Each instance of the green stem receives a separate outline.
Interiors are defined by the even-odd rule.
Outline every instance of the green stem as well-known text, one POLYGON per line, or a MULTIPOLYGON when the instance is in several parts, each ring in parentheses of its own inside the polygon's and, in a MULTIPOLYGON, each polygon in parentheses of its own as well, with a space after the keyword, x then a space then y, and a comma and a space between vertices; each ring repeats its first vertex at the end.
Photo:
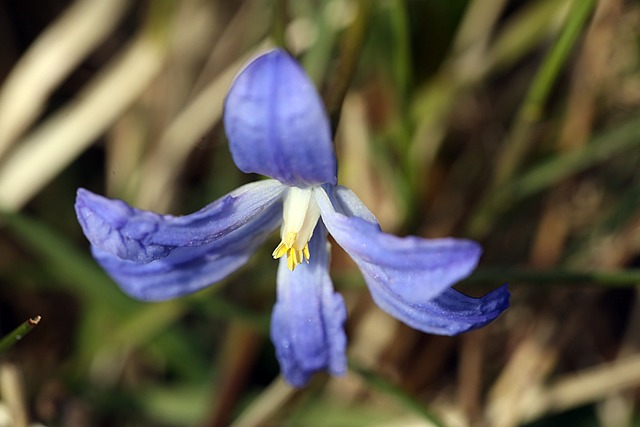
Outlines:
POLYGON ((287 0, 275 0, 273 5, 272 36, 273 40, 276 45, 284 48, 286 47, 285 40, 285 33, 288 20, 287 0))
MULTIPOLYGON (((501 283, 509 283, 545 285, 578 285, 613 288, 622 287, 629 287, 640 285, 640 269, 602 270, 583 271, 561 268, 542 270, 523 267, 511 267, 490 266, 488 267, 480 267, 460 283, 465 284, 486 284, 494 286, 501 283)), ((358 271, 348 273, 334 274, 333 277, 338 289, 366 289, 366 285, 362 280, 358 271)))
POLYGON ((340 116, 343 102, 352 80, 355 73, 366 34, 370 23, 374 3, 369 0, 361 0, 357 3, 359 8, 357 17, 353 23, 346 31, 341 48, 337 67, 334 73, 335 77, 331 82, 325 97, 325 104, 330 117, 333 136, 338 126, 340 116))
POLYGON ((402 109, 401 114, 408 114, 408 102, 412 79, 411 64, 412 66, 411 54, 409 21, 406 0, 395 0, 391 5, 391 21, 393 28, 393 51, 392 49, 393 60, 391 65, 400 95, 400 105, 402 109))
POLYGON ((570 55, 573 48, 589 18, 595 4, 595 0, 580 0, 574 2, 568 16, 566 25, 555 44, 545 59, 529 89, 522 105, 517 114, 515 123, 496 168, 495 182, 496 186, 507 181, 514 173, 521 162, 531 141, 531 129, 540 119, 544 106, 553 87, 570 55))
POLYGON ((159 46, 166 47, 170 37, 171 24, 176 12, 178 3, 171 0, 157 0, 150 3, 147 18, 148 22, 146 24, 145 29, 153 40, 154 39, 158 42, 159 46))
POLYGON ((402 180, 396 187, 401 195, 400 199, 404 201, 405 225, 405 232, 415 232, 424 216, 423 207, 419 201, 426 185, 428 170, 422 167, 421 162, 416 160, 411 149, 413 133, 409 101, 413 86, 412 66, 409 13, 406 0, 396 0, 390 3, 390 17, 392 28, 392 36, 391 67, 398 95, 398 131, 394 133, 395 142, 389 148, 397 150, 391 155, 402 160, 402 169, 404 173, 397 176, 402 180))
POLYGON ((640 282, 640 269, 633 269, 602 271, 579 271, 564 269, 541 270, 507 267, 508 268, 492 267, 480 268, 466 279, 462 283, 480 283, 513 282, 531 284, 550 285, 554 284, 571 285, 590 285, 602 287, 626 287, 637 286, 640 282))
POLYGON ((640 132, 640 124, 635 119, 628 122, 617 124, 601 134, 594 137, 591 142, 579 150, 560 154, 531 168, 519 176, 495 189, 484 199, 474 215, 467 231, 469 236, 479 239, 484 238, 490 231, 497 216, 519 201, 538 193, 550 187, 556 183, 593 165, 606 160, 627 150, 636 149, 640 141, 637 136, 640 132))
POLYGON ((497 215, 505 209, 506 205, 510 204, 509 198, 500 193, 505 185, 511 180, 521 164, 532 142, 532 129, 539 121, 544 107, 551 91, 569 57, 571 52, 588 21, 595 4, 595 0, 578 0, 573 2, 568 14, 567 21, 557 41, 545 59, 534 79, 517 114, 512 128, 497 162, 494 172, 493 182, 483 199, 477 212, 471 219, 469 230, 471 237, 482 238, 491 228, 497 215))
POLYGON ((30 332, 37 326, 41 319, 41 316, 35 316, 34 318, 30 318, 0 340, 0 354, 5 352, 30 332))

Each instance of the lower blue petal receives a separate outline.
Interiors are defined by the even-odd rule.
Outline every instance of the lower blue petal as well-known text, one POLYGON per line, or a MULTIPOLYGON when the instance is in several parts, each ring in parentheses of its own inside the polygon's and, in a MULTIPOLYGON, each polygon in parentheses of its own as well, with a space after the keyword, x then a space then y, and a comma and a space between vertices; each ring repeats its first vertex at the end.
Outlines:
POLYGON ((452 289, 448 289, 430 302, 416 304, 402 299, 399 295, 384 287, 370 286, 372 297, 378 306, 401 321, 415 329, 428 333, 443 335, 453 335, 484 326, 492 321, 508 308, 510 295, 506 284, 479 298, 470 297, 452 289))
POLYGON ((451 286, 471 273, 477 264, 481 251, 478 244, 470 240, 448 238, 438 239, 425 239, 413 236, 401 238, 382 232, 374 217, 356 196, 347 188, 326 186, 315 191, 323 222, 333 237, 354 260, 362 272, 375 302, 385 311, 407 324, 422 331, 445 335, 452 335, 487 324, 508 307, 509 295, 506 285, 480 298, 472 298, 453 290, 451 286))
POLYGON ((336 241, 354 260, 360 268, 368 283, 387 287, 407 301, 418 303, 428 302, 471 273, 476 266, 481 253, 481 248, 477 243, 469 240, 449 238, 433 239, 426 239, 413 236, 399 237, 382 232, 374 217, 351 191, 343 187, 328 188, 331 194, 330 198, 324 189, 319 188, 315 192, 322 218, 327 228, 336 241))
POLYGON ((293 272, 288 269, 285 257, 281 258, 277 277, 278 289, 277 303, 274 307, 271 323, 271 335, 284 378, 293 386, 298 387, 304 386, 314 372, 325 370, 336 376, 346 373, 346 337, 343 327, 346 317, 346 310, 342 297, 334 292, 329 273, 329 245, 326 239, 326 229, 319 223, 309 244, 311 257, 309 264, 298 265, 293 272))

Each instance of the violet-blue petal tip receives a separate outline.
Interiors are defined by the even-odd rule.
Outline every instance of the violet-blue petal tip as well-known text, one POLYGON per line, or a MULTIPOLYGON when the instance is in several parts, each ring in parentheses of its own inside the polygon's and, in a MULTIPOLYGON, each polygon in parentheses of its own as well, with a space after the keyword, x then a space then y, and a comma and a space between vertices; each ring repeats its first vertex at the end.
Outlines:
POLYGON ((448 289, 431 301, 417 304, 404 299, 398 295, 383 288, 371 287, 372 296, 377 305, 390 314, 413 328, 428 333, 451 336, 484 326, 492 321, 508 308, 510 295, 506 284, 479 298, 470 297, 453 289, 448 289))
POLYGON ((120 200, 106 198, 81 188, 77 192, 75 207, 78 220, 85 235, 92 245, 119 258, 144 263, 166 256, 174 248, 170 246, 153 244, 145 242, 146 238, 153 234, 159 221, 160 215, 135 209, 120 200))

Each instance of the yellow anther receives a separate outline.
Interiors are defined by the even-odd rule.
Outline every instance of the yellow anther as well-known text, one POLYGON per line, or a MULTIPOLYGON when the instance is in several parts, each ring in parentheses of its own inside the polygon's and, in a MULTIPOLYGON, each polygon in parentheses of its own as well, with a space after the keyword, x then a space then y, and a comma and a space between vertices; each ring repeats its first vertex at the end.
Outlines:
POLYGON ((281 231, 281 241, 272 254, 275 259, 279 259, 286 255, 288 268, 292 271, 301 263, 305 262, 309 263, 310 253, 308 243, 312 237, 313 232, 320 217, 320 211, 314 197, 313 188, 305 188, 289 187, 283 203, 283 221, 281 231))
POLYGON ((289 248, 286 246, 285 242, 281 242, 276 248, 273 252, 272 255, 274 259, 278 259, 285 255, 287 252, 289 248))
POLYGON ((292 248, 288 250, 287 259, 287 265, 290 270, 293 271, 298 263, 296 258, 296 254, 294 249, 292 248))
POLYGON ((296 244, 295 235, 297 233, 288 233, 286 240, 281 241, 272 254, 274 259, 278 259, 287 254, 287 265, 290 270, 294 271, 295 267, 303 262, 309 263, 310 255, 308 243, 301 249, 295 249, 295 242, 296 244))
POLYGON ((294 246, 296 241, 297 235, 299 233, 293 232, 288 232, 286 236, 283 240, 287 247, 290 248, 294 246))

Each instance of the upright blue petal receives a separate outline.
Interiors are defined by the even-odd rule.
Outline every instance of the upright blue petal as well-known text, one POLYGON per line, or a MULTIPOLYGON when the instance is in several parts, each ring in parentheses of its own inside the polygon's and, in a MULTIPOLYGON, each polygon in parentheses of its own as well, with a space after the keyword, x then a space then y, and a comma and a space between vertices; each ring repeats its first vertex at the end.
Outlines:
POLYGON ((289 270, 285 258, 280 259, 277 281, 277 302, 274 308, 271 323, 271 335, 284 377, 292 386, 301 387, 306 383, 314 372, 327 369, 332 375, 343 375, 346 371, 346 338, 343 327, 346 316, 346 310, 342 297, 334 292, 329 273, 329 245, 326 239, 326 229, 319 223, 309 244, 311 256, 310 263, 297 266, 294 272, 289 270))
POLYGON ((477 264, 481 251, 477 243, 467 240, 447 238, 441 239, 425 239, 412 236, 401 238, 382 232, 374 217, 351 191, 343 187, 328 188, 331 198, 323 188, 315 191, 323 222, 333 237, 355 261, 362 273, 376 303, 388 313, 411 326, 422 331, 448 335, 457 333, 486 324, 499 315, 508 305, 508 292, 505 286, 479 299, 471 298, 449 288, 455 283, 470 274, 477 264))
POLYGON ((95 194, 83 189, 78 190, 75 207, 79 222, 88 240, 96 247, 119 258, 145 263, 168 256, 175 248, 200 246, 217 240, 256 218, 275 204, 279 205, 285 187, 274 180, 268 180, 248 184, 239 188, 192 214, 178 217, 170 215, 163 215, 134 208, 119 200, 109 199, 95 194))
POLYGON ((83 230, 92 244, 92 252, 95 258, 126 294, 141 300, 163 300, 192 293, 220 280, 246 263, 254 251, 281 222, 281 200, 282 187, 273 181, 256 183, 240 188, 192 215, 176 217, 138 210, 129 206, 122 201, 106 199, 83 190, 79 192, 76 208, 83 230))
POLYGON ((273 50, 256 58, 244 68, 236 78, 225 100, 224 123, 232 156, 238 168, 247 173, 258 173, 272 177, 290 186, 304 187, 326 183, 336 184, 336 161, 331 138, 330 125, 322 102, 314 86, 298 63, 283 50, 273 50))

